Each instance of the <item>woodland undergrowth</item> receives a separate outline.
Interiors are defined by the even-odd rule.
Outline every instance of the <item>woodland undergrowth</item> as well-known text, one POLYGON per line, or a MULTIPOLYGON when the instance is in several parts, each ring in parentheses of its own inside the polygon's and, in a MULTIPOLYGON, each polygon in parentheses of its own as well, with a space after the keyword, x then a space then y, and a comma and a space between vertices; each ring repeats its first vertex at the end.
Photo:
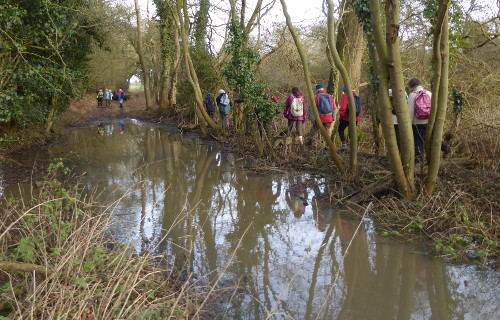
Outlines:
POLYGON ((118 245, 107 233, 111 222, 110 207, 103 207, 96 200, 97 194, 84 195, 78 184, 72 183, 67 187, 62 178, 71 176, 69 171, 61 161, 49 165, 47 176, 42 186, 31 188, 32 200, 26 201, 26 196, 7 200, 1 217, 0 248, 0 319, 52 319, 56 318, 73 319, 159 319, 169 317, 173 319, 202 319, 203 311, 200 307, 208 299, 206 291, 217 292, 212 289, 196 285, 191 275, 171 267, 167 257, 154 255, 148 251, 138 254, 130 245, 118 245))

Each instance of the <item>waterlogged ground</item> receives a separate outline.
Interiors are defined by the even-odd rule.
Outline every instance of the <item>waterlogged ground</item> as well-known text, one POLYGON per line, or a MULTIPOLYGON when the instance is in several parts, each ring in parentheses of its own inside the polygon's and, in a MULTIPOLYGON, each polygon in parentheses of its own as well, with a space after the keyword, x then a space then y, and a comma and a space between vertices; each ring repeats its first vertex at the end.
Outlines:
MULTIPOLYGON (((290 175, 261 175, 244 170, 244 160, 212 143, 206 143, 191 136, 181 136, 177 133, 127 120, 124 132, 120 134, 118 122, 103 123, 100 135, 97 126, 70 130, 50 150, 20 154, 17 161, 33 166, 34 159, 63 156, 69 158, 77 173, 87 172, 81 182, 90 190, 100 190, 102 201, 108 204, 114 223, 110 231, 118 241, 130 243, 139 251, 149 249, 168 254, 177 266, 188 268, 201 283, 217 282, 219 287, 237 285, 242 288, 233 295, 229 295, 215 308, 218 319, 497 319, 500 312, 499 276, 491 271, 483 271, 471 266, 451 265, 417 252, 415 248, 392 243, 376 234, 371 220, 352 221, 339 211, 331 208, 325 179, 304 174, 290 175)), ((17 188, 7 187, 0 190, 5 195, 16 194, 17 188)), ((4 164, 3 173, 10 167, 4 164)))

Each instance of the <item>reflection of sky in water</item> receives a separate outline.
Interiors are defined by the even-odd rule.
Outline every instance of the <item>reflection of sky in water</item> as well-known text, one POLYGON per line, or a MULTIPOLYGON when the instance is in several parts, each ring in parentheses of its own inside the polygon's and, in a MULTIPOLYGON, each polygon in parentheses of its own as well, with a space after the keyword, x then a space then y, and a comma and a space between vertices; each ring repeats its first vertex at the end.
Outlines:
MULTIPOLYGON (((498 279, 490 272, 479 271, 473 267, 454 266, 413 253, 410 247, 390 244, 376 235, 373 223, 368 217, 364 220, 357 236, 353 237, 357 224, 330 208, 325 180, 308 175, 260 175, 244 171, 234 155, 221 150, 215 145, 206 145, 195 139, 187 137, 181 138, 163 130, 141 126, 128 121, 123 135, 98 136, 96 128, 73 129, 50 153, 70 154, 79 171, 88 172, 82 183, 90 189, 96 187, 102 191, 101 198, 108 203, 117 202, 112 206, 113 224, 109 231, 120 241, 132 243, 138 251, 151 248, 177 256, 179 264, 187 256, 183 248, 190 247, 190 239, 194 240, 192 270, 200 277, 213 270, 222 271, 234 253, 233 260, 221 283, 227 286, 242 281, 246 289, 228 307, 228 319, 264 319, 269 312, 276 312, 272 319, 285 319, 287 315, 296 319, 314 319, 321 309, 321 319, 456 319, 493 319, 498 312, 498 279), (351 248, 343 261, 344 253, 351 239, 351 248), (309 203, 304 209, 299 195, 309 203)), ((219 275, 212 273, 206 278, 213 281, 219 275)))

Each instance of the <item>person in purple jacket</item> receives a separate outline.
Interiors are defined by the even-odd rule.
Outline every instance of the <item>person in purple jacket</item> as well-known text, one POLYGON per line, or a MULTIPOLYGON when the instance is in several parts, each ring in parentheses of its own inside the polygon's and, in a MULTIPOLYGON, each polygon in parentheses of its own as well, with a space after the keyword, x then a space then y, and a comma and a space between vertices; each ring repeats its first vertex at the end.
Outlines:
POLYGON ((298 136, 299 142, 302 146, 303 143, 302 126, 307 118, 308 109, 303 95, 297 87, 292 87, 292 94, 288 98, 285 105, 285 109, 283 113, 288 120, 287 143, 291 143, 291 134, 294 124, 295 124, 298 136))

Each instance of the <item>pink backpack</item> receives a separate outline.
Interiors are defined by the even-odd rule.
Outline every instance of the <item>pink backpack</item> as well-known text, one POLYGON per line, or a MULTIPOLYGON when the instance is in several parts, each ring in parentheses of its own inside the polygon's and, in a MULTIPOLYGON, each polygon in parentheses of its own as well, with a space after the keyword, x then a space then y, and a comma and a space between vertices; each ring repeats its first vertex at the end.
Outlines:
POLYGON ((426 93, 429 91, 423 90, 421 91, 414 91, 412 92, 417 94, 417 95, 415 99, 415 115, 417 119, 423 119, 421 120, 427 119, 429 118, 431 110, 431 97, 426 93))

